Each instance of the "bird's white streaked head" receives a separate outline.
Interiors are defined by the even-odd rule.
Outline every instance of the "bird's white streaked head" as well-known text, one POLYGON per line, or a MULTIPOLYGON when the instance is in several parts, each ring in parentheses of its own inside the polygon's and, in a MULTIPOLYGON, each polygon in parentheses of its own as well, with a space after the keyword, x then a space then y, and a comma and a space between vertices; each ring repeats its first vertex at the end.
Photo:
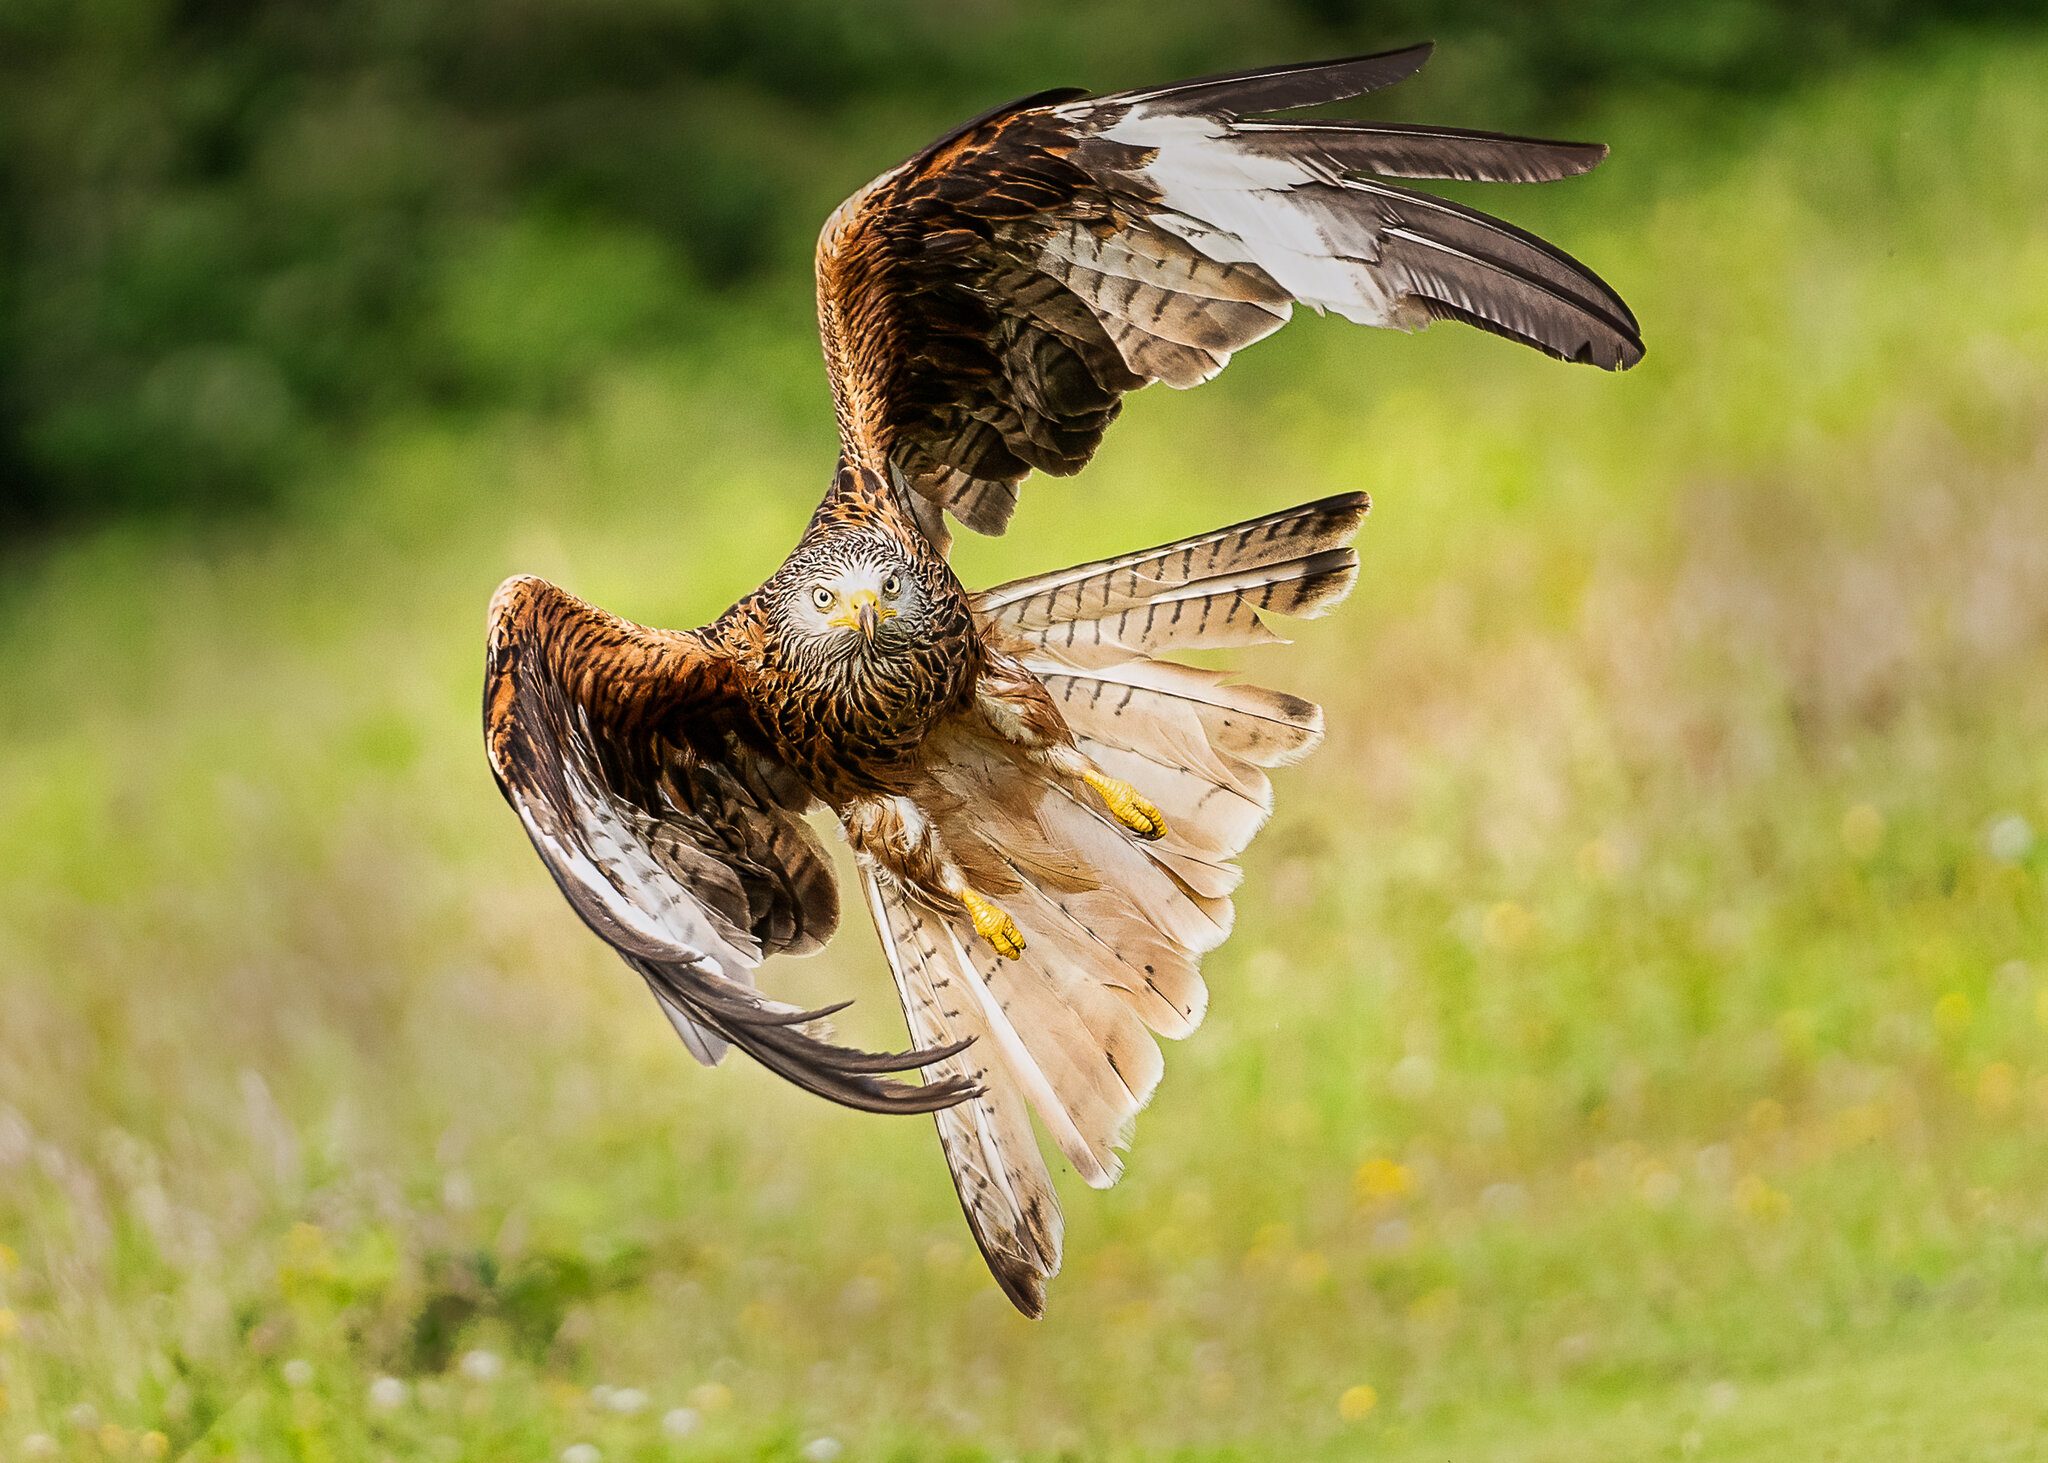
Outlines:
POLYGON ((851 650, 891 652, 915 641, 927 616, 925 593, 904 551, 884 539, 862 535, 824 540, 798 551, 779 572, 771 604, 779 625, 787 634, 816 643, 851 650))

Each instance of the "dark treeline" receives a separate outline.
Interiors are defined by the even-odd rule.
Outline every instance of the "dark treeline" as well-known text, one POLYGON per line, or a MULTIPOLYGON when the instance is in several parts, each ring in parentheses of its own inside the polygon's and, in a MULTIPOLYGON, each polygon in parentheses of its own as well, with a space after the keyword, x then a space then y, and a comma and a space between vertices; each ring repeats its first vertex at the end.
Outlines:
POLYGON ((1616 0, 1545 6, 1485 0, 1222 0, 1015 7, 992 0, 439 0, 12 0, 0 9, 0 532, 114 511, 212 510, 264 502, 352 425, 399 406, 483 404, 559 393, 602 356, 687 333, 691 303, 716 288, 803 271, 814 229, 837 197, 938 129, 1004 98, 1059 83, 1117 87, 1190 73, 1438 39, 1452 48, 1398 105, 1427 104, 1433 118, 1486 126, 1566 126, 1604 92, 1653 86, 1738 94, 1769 91, 1940 23, 2033 16, 2030 0, 1848 0, 1810 7, 1730 0, 1659 6, 1616 0))

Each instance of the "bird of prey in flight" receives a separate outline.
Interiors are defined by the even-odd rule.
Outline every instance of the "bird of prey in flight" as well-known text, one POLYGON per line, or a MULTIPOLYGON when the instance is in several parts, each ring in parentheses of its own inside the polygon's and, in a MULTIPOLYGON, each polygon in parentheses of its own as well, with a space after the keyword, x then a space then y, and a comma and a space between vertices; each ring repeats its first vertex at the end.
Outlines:
POLYGON ((1198 961, 1229 934, 1239 855, 1270 811, 1269 769, 1302 758, 1323 732, 1316 705, 1168 657, 1273 640, 1263 616, 1323 614, 1353 585, 1364 494, 1345 494, 1164 545, 970 592, 948 567, 949 519, 985 535, 1004 530, 1027 475, 1081 470, 1130 392, 1153 381, 1192 388, 1288 319, 1295 303, 1404 331, 1455 319, 1569 360, 1622 370, 1643 355, 1636 320, 1609 286, 1560 250, 1493 218, 1389 179, 1542 182, 1586 172, 1606 149, 1439 127, 1275 116, 1388 87, 1422 67, 1427 46, 1103 95, 1048 91, 978 117, 855 193, 825 224, 816 255, 819 319, 841 441, 836 475, 798 545, 766 581, 706 627, 666 631, 628 622, 535 577, 509 579, 491 603, 484 729, 495 777, 557 883, 583 920, 644 979, 691 1053, 711 1064, 733 1045, 813 1093, 871 1112, 932 1112, 965 1216, 995 1278, 1019 1310, 1036 1317, 1061 1259, 1062 1219, 1031 1115, 1089 1185, 1113 1184, 1127 1131, 1163 1070, 1154 1036, 1188 1036, 1208 1002, 1198 961), (838 1045, 811 1012, 760 994, 753 973, 771 956, 815 953, 836 930, 841 894, 807 814, 822 807, 844 833, 907 1020, 913 1049, 880 1055, 838 1045))

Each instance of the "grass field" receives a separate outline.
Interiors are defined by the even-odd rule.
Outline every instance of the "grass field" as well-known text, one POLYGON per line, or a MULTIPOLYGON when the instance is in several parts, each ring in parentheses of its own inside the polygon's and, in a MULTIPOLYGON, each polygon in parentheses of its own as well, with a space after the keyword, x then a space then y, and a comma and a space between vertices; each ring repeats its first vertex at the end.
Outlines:
MULTIPOLYGON (((1597 121, 1617 159, 1587 181, 1488 200, 1593 261, 1637 307, 1652 353, 1623 379, 1570 370, 1450 327, 1411 340, 1304 322, 1198 393, 1142 396, 1082 483, 1036 482, 1011 537, 962 549, 970 583, 1094 555, 1354 486, 1375 495, 1354 599, 1250 667, 1329 706, 1330 742, 1280 782, 1201 1033, 1176 1049, 1117 1190, 1067 1185, 1068 1257, 1044 1323, 1019 1321, 979 1269, 927 1123, 839 1112, 740 1062, 698 1070, 624 970, 574 922, 491 787, 475 725, 484 602, 505 573, 532 570, 643 621, 695 623, 756 582, 798 532, 831 463, 830 421, 800 283, 707 317, 673 355, 622 360, 562 413, 393 423, 288 520, 259 528, 99 532, 4 560, 0 640, 0 1457, 301 1459, 714 1458, 1013 1458, 1982 1460, 2048 1456, 2048 267, 2048 47, 1956 45, 1731 117, 1634 101, 1597 121)), ((842 1028, 866 1042, 901 1040, 874 941, 854 920, 828 954, 775 973, 799 999, 858 992, 842 1028)))

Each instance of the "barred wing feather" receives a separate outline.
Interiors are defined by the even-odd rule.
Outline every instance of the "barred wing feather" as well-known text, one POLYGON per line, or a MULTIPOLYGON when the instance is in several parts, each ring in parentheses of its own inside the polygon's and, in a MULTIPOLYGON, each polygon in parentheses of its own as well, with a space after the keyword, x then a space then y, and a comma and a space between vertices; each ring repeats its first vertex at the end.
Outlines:
POLYGON ((1154 380, 1187 388, 1213 377, 1237 351, 1281 327, 1297 302, 1368 325, 1414 330, 1440 318, 1462 321, 1565 359, 1621 370, 1642 357, 1640 332, 1625 303, 1589 269, 1550 245, 1492 217, 1389 180, 1437 179, 1540 183, 1586 172, 1606 149, 1449 128, 1259 116, 1353 98, 1410 76, 1428 57, 1427 48, 1258 71, 1096 97, 1061 92, 1030 98, 976 120, 853 195, 824 227, 817 258, 821 326, 846 455, 878 471, 891 470, 925 531, 944 541, 943 509, 979 532, 1001 532, 1028 472, 1075 473, 1091 457, 1127 393, 1154 380))

